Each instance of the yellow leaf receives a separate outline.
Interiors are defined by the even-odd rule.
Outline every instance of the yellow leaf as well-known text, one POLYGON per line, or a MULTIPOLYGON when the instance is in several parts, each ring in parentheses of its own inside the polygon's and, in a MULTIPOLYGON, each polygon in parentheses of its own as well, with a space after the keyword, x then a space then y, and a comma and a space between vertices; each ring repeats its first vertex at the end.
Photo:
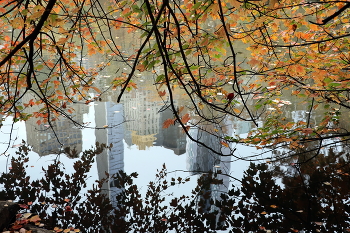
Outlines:
POLYGON ((200 101, 198 104, 199 109, 202 110, 203 110, 204 106, 200 101))
POLYGON ((240 114, 241 112, 239 109, 235 108, 233 110, 236 114, 240 114))
POLYGON ((19 29, 23 28, 24 24, 24 20, 21 18, 16 18, 12 20, 11 24, 13 28, 19 29))
POLYGON ((34 216, 29 219, 30 222, 36 222, 41 220, 39 216, 37 215, 34 216))
POLYGON ((23 216, 23 218, 27 219, 29 217, 33 214, 31 213, 24 213, 23 216))

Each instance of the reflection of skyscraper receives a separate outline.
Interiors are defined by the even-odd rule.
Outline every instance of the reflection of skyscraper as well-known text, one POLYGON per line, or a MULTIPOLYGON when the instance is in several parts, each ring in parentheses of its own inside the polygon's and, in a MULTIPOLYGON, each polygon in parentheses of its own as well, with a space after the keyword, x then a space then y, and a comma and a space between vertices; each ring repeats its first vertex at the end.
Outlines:
MULTIPOLYGON (((191 128, 189 132, 192 137, 207 146, 206 147, 188 139, 187 146, 187 168, 191 173, 200 175, 205 174, 203 178, 204 180, 210 180, 207 174, 211 172, 218 173, 217 179, 222 180, 222 184, 209 184, 205 185, 202 195, 199 197, 199 201, 204 201, 206 211, 218 211, 217 220, 219 219, 220 214, 220 210, 214 206, 211 206, 211 202, 210 199, 214 201, 219 201, 221 193, 227 193, 230 181, 227 175, 230 174, 231 161, 230 148, 223 145, 221 143, 223 132, 228 135, 232 135, 232 123, 226 119, 227 126, 218 126, 215 128, 211 125, 201 129, 197 128, 191 128), (220 132, 222 133, 216 134, 213 132, 220 132), (206 198, 209 194, 211 198, 206 198), (220 154, 225 155, 227 156, 221 156, 220 154)), ((217 227, 221 224, 217 221, 217 227)))
MULTIPOLYGON (((63 148, 68 147, 72 150, 74 149, 75 153, 70 156, 77 156, 82 150, 82 134, 80 129, 74 126, 72 120, 62 117, 59 118, 54 121, 51 121, 52 128, 47 124, 40 123, 38 126, 37 121, 42 119, 33 117, 25 122, 26 127, 27 141, 33 148, 33 151, 37 152, 41 156, 58 153, 61 151, 61 143, 63 144, 63 148)), ((68 106, 73 107, 74 111, 71 118, 80 123, 82 123, 83 119, 83 115, 88 108, 84 105, 77 105, 68 106)), ((42 106, 34 106, 26 108, 26 113, 31 113, 38 112, 42 106)), ((23 97, 25 102, 35 98, 33 95, 27 94, 23 97)))
MULTIPOLYGON (((180 155, 185 153, 186 151, 186 135, 183 131, 182 127, 179 127, 179 124, 174 125, 170 125, 167 129, 162 129, 160 132, 162 140, 161 143, 159 139, 159 143, 158 145, 158 140, 156 146, 161 145, 159 146, 164 146, 165 148, 173 150, 176 155, 180 155)), ((168 119, 172 118, 174 117, 173 113, 170 108, 167 108, 167 109, 161 112, 161 123, 168 119)))
POLYGON ((140 150, 144 150, 148 147, 153 146, 157 139, 156 135, 159 134, 161 126, 159 111, 164 103, 159 100, 155 101, 149 101, 150 97, 154 92, 153 90, 149 90, 147 86, 137 90, 129 92, 124 94, 123 100, 125 108, 125 118, 127 121, 125 125, 126 130, 130 131, 129 138, 125 138, 128 145, 136 144, 140 150))
MULTIPOLYGON (((206 172, 213 171, 213 167, 217 164, 219 164, 220 160, 219 155, 215 153, 207 148, 195 142, 188 138, 187 141, 187 149, 186 147, 187 155, 187 169, 193 174, 200 174, 206 172)), ((213 135, 209 133, 198 128, 191 128, 188 133, 195 139, 203 143, 214 150, 220 152, 221 145, 219 139, 213 135)))
MULTIPOLYGON (((163 123, 166 119, 173 118, 173 114, 169 107, 163 111, 161 110, 164 106, 164 102, 158 95, 158 93, 152 82, 145 80, 139 85, 139 89, 124 94, 122 100, 125 107, 125 116, 126 122, 125 127, 126 131, 125 136, 125 140, 128 145, 137 145, 138 149, 143 150, 149 147, 156 146, 164 146, 165 148, 173 150, 176 155, 184 154, 186 150, 186 136, 178 126, 179 125, 171 126, 167 129, 163 129, 163 123)), ((152 80, 151 78, 144 76, 145 79, 152 80)))
MULTIPOLYGON (((104 150, 101 154, 96 157, 97 166, 99 179, 106 178, 106 172, 111 175, 115 174, 119 171, 124 170, 124 146, 123 142, 124 132, 123 124, 124 120, 123 111, 123 104, 115 104, 111 102, 102 102, 95 106, 95 116, 96 126, 99 127, 108 126, 107 128, 95 130, 96 141, 100 143, 104 143, 108 145, 112 144, 112 148, 108 150, 104 150)), ((115 204, 115 196, 121 192, 121 189, 117 188, 115 180, 110 180, 109 182, 104 184, 102 188, 112 201, 115 204)))

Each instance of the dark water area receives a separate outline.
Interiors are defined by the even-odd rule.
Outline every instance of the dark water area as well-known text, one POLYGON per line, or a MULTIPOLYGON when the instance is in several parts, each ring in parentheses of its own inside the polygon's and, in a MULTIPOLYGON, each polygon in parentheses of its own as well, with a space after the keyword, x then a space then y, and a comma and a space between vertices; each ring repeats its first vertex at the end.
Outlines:
MULTIPOLYGON (((137 185, 139 196, 136 198, 154 207, 151 200, 150 187, 160 181, 167 187, 162 193, 161 206, 168 206, 166 210, 157 210, 161 214, 156 218, 145 218, 154 223, 154 228, 144 228, 132 224, 124 229, 133 229, 133 232, 167 232, 200 232, 210 229, 215 232, 298 232, 338 232, 347 230, 348 223, 349 169, 346 144, 328 142, 331 146, 326 147, 297 156, 271 161, 285 153, 286 149, 258 150, 254 147, 230 144, 230 148, 235 148, 232 156, 221 156, 189 139, 178 124, 163 129, 163 122, 172 116, 170 109, 164 109, 164 101, 153 95, 152 86, 141 77, 138 81, 140 88, 134 91, 126 93, 120 103, 116 103, 116 92, 111 92, 98 101, 87 104, 74 104, 74 119, 85 124, 86 128, 81 129, 67 119, 61 119, 55 122, 53 130, 45 124, 38 125, 35 119, 16 123, 12 126, 11 118, 4 119, 1 131, 1 150, 6 152, 0 156, 1 172, 12 172, 11 158, 19 155, 14 154, 23 144, 22 139, 31 147, 26 170, 30 180, 40 179, 45 173, 41 168, 46 168, 58 159, 66 174, 74 174, 73 164, 81 159, 83 152, 95 146, 97 142, 113 146, 94 157, 91 169, 86 178, 87 186, 81 188, 81 194, 92 188, 96 181, 102 181, 107 177, 106 173, 115 174, 123 170, 126 174, 139 173, 133 184, 137 185), (165 228, 157 228, 157 221, 168 224, 165 228), (197 218, 207 223, 207 227, 193 220, 197 218), (202 188, 199 192, 192 192, 198 185, 202 188), (175 209, 182 205, 190 205, 185 209, 175 209), (177 227, 173 226, 176 221, 184 222, 177 227), (167 177, 162 169, 166 168, 167 177)), ((206 132, 193 126, 189 131, 190 135, 214 150, 226 155, 232 153, 228 147, 222 144, 219 138, 207 132, 221 131, 227 135, 244 138, 253 127, 251 123, 225 117, 220 126, 209 124, 205 126, 206 132)), ((135 199, 124 197, 120 199, 128 186, 113 178, 102 184, 102 193, 112 200, 112 206, 122 214, 121 200, 135 201, 135 199)), ((295 121, 307 118, 309 113, 300 105, 292 103, 286 107, 286 115, 295 121)), ((126 208, 122 222, 116 222, 114 226, 124 226, 138 218, 142 222, 142 215, 136 216, 135 207, 132 211, 126 208)), ((111 226, 99 226, 98 229, 105 232, 113 232, 111 226)), ((177 101, 186 104, 186 100, 179 92, 177 101)), ((80 226, 72 220, 69 225, 80 226)), ((316 121, 318 116, 314 114, 312 119, 316 121)), ((310 143, 309 148, 318 146, 310 143)), ((146 208, 142 211, 156 211, 146 208)), ((91 229, 86 232, 97 231, 91 229)))

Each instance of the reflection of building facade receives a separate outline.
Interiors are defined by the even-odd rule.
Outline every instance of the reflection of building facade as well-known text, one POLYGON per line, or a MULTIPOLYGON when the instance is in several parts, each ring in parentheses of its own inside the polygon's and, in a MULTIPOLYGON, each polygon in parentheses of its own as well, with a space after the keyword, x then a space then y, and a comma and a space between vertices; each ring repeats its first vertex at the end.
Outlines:
POLYGON ((161 124, 159 111, 164 103, 160 101, 149 101, 149 97, 155 91, 144 88, 133 91, 124 94, 123 99, 125 114, 125 118, 127 121, 125 125, 126 130, 130 132, 125 139, 128 145, 130 146, 135 143, 140 150, 144 150, 148 147, 153 146, 156 142, 158 138, 157 136, 161 129, 161 124))
MULTIPOLYGON (((95 121, 97 127, 101 127, 108 124, 108 127, 104 129, 95 129, 96 142, 102 143, 106 143, 108 146, 112 143, 112 148, 105 150, 100 154, 96 158, 99 179, 101 180, 106 177, 106 171, 109 175, 113 175, 119 172, 124 170, 124 146, 123 142, 124 132, 123 124, 124 120, 123 111, 123 104, 115 104, 111 102, 102 102, 95 106, 95 121)), ((114 204, 116 200, 115 196, 121 192, 122 190, 116 187, 116 181, 111 179, 108 183, 104 183, 102 188, 104 191, 112 201, 114 204)))
POLYGON ((249 121, 244 121, 238 120, 234 122, 234 133, 237 135, 245 134, 249 133, 252 128, 252 125, 253 123, 249 121))
MULTIPOLYGON (((156 146, 158 146, 158 143, 165 148, 173 150, 176 155, 181 155, 185 153, 186 151, 186 135, 183 131, 182 127, 179 127, 179 124, 169 126, 167 129, 162 129, 161 132, 161 140, 158 140, 156 146)), ((160 113, 161 115, 160 120, 161 118, 161 123, 168 119, 170 119, 174 117, 172 110, 168 108, 160 113)))
MULTIPOLYGON (((63 148, 69 147, 70 149, 75 151, 75 154, 70 156, 77 156, 82 150, 82 135, 81 131, 78 127, 74 127, 74 123, 69 119, 62 117, 54 121, 51 121, 53 128, 49 127, 48 123, 38 125, 37 122, 40 119, 33 117, 25 122, 26 126, 27 142, 33 147, 33 151, 37 152, 41 156, 52 154, 61 153, 61 143, 63 144, 63 148)), ((83 121, 83 114, 87 112, 87 107, 84 105, 73 105, 74 112, 71 118, 80 123, 83 121)), ((26 109, 28 113, 38 112, 41 107, 39 106, 33 106, 26 109)), ((30 99, 34 99, 34 95, 27 94, 23 97, 25 102, 29 101, 30 99)))
MULTIPOLYGON (((213 127, 205 127, 207 131, 197 128, 190 128, 190 135, 195 139, 207 146, 206 147, 188 139, 187 146, 187 168, 191 173, 200 175, 209 173, 211 172, 218 173, 217 179, 222 180, 222 184, 212 184, 206 185, 206 187, 198 201, 200 200, 204 201, 205 209, 210 212, 213 211, 219 211, 219 214, 216 216, 218 221, 220 213, 220 210, 210 204, 210 199, 217 201, 221 200, 220 193, 227 193, 229 188, 230 181, 229 177, 231 166, 231 157, 230 155, 231 151, 229 147, 226 147, 221 144, 220 132, 218 135, 214 135, 215 130, 209 129, 213 127), (208 194, 209 192, 210 198, 205 198, 208 194), (225 157, 218 154, 226 155, 225 157), (213 152, 209 149, 215 150, 213 152)), ((223 127, 218 126, 218 128, 223 131, 228 135, 232 135, 232 122, 226 119, 227 124, 223 127)), ((219 228, 220 223, 217 221, 217 225, 219 228)), ((203 177, 205 181, 207 178, 203 177)))
MULTIPOLYGON (((192 175, 204 173, 208 172, 213 171, 214 166, 220 163, 220 156, 207 148, 195 142, 188 138, 187 141, 187 149, 186 147, 187 155, 187 168, 191 173, 192 175)), ((214 136, 209 133, 198 128, 190 128, 189 132, 192 138, 201 142, 215 151, 221 152, 220 151, 221 146, 219 138, 214 136)))

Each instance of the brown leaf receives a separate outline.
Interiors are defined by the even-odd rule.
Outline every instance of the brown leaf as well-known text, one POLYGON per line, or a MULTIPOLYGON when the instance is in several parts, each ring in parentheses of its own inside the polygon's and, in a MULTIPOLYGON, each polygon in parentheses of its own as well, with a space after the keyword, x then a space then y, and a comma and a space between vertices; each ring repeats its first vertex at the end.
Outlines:
POLYGON ((159 91, 158 93, 160 97, 165 96, 166 95, 166 91, 165 90, 163 91, 159 91))
POLYGON ((181 121, 184 125, 185 124, 191 119, 188 113, 186 114, 183 116, 182 115, 181 121))
POLYGON ((163 124, 163 128, 167 128, 172 125, 174 125, 176 119, 168 119, 164 121, 163 124))

